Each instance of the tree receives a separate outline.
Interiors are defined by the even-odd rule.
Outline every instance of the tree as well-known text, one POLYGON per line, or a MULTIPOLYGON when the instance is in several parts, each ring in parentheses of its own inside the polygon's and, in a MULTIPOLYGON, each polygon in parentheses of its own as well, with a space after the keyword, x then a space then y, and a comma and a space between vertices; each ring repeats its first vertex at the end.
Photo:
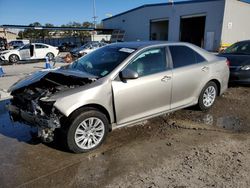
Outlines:
MULTIPOLYGON (((90 36, 90 35, 89 31, 78 31, 68 30, 70 31, 65 31, 63 35, 63 36, 67 37, 72 36, 81 37, 79 38, 84 39, 86 37, 90 36)), ((82 24, 78 22, 69 22, 69 23, 65 25, 66 24, 61 25, 61 27, 77 27, 90 28, 92 25, 92 23, 88 22, 83 22, 82 24)))
MULTIPOLYGON (((24 31, 20 31, 18 35, 20 38, 37 39, 42 38, 42 39, 50 37, 49 33, 50 31, 51 30, 47 30, 41 29, 43 30, 38 30, 31 28, 33 29, 25 29, 24 31)), ((38 22, 34 22, 34 23, 29 24, 29 26, 39 27, 43 26, 38 22)), ((46 23, 45 26, 48 27, 52 27, 55 25, 48 23, 46 23)))
MULTIPOLYGON (((49 38, 58 33, 63 37, 72 37, 70 36, 80 37, 83 41, 85 37, 88 37, 92 34, 88 31, 79 31, 69 30, 67 31, 63 30, 63 32, 60 32, 60 30, 55 30, 41 29, 41 30, 31 28, 33 29, 25 29, 24 31, 20 31, 18 34, 19 38, 36 39, 40 39, 49 38)), ((86 22, 88 21, 82 23, 76 22, 69 22, 68 24, 64 24, 60 26, 62 27, 75 27, 92 28, 93 26, 94 25, 90 22, 86 22)), ((39 27, 43 26, 38 22, 34 22, 34 23, 29 24, 29 26, 39 27)), ((54 25, 46 22, 45 27, 54 27, 54 25)), ((102 28, 101 24, 98 24, 97 26, 98 28, 102 28)))

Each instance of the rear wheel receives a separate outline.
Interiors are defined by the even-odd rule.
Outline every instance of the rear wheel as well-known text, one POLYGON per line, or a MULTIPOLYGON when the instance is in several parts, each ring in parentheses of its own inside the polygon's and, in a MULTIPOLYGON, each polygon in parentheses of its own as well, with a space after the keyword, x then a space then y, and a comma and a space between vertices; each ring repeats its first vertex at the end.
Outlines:
POLYGON ((66 131, 66 144, 69 150, 75 153, 78 153, 87 152, 96 148, 100 145, 102 144, 106 137, 108 131, 108 127, 109 123, 107 117, 101 112, 95 109, 91 108, 89 110, 85 110, 81 112, 78 112, 71 118, 69 127, 66 131))
POLYGON ((15 54, 13 54, 9 56, 9 62, 12 63, 17 63, 19 61, 19 57, 15 54))
POLYGON ((46 54, 46 58, 47 56, 50 61, 54 59, 54 57, 55 57, 53 53, 50 52, 46 54))
POLYGON ((198 104, 199 108, 204 111, 207 110, 212 107, 214 103, 218 93, 218 89, 217 85, 214 82, 210 81, 212 82, 208 82, 203 89, 199 97, 198 104))

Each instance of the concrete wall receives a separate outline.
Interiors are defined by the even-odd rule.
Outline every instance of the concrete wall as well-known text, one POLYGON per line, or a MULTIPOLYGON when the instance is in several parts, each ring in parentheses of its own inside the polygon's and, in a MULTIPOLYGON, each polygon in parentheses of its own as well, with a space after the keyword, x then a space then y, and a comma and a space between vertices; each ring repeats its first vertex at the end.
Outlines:
POLYGON ((235 0, 226 0, 224 17, 222 33, 221 42, 223 44, 231 44, 241 40, 245 40, 250 39, 250 4, 235 0))
POLYGON ((0 37, 6 38, 8 42, 12 40, 15 40, 16 39, 18 35, 7 30, 4 31, 4 29, 0 28, 0 37))
POLYGON ((126 31, 125 36, 125 41, 145 40, 149 40, 150 34, 150 19, 156 19, 165 18, 169 19, 169 36, 168 34, 169 41, 179 41, 180 29, 180 20, 181 16, 184 16, 196 14, 206 14, 205 39, 206 44, 206 40, 207 32, 212 32, 214 37, 212 43, 212 48, 217 49, 220 44, 222 26, 224 11, 224 7, 225 1, 221 0, 215 1, 211 0, 211 1, 200 2, 196 2, 171 5, 164 5, 145 7, 123 14, 119 16, 104 20, 103 23, 105 28, 117 29, 121 29, 126 31))

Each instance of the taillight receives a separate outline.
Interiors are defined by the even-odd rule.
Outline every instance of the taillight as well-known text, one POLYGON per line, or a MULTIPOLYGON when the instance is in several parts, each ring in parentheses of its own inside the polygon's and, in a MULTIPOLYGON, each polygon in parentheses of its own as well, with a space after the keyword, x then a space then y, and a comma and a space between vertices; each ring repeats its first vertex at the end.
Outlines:
POLYGON ((229 68, 230 66, 230 62, 227 58, 226 63, 229 68))

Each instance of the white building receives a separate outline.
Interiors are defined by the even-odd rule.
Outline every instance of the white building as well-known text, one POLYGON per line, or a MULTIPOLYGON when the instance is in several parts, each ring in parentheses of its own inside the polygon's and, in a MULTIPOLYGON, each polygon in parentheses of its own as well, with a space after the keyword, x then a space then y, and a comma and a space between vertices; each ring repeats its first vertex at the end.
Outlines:
POLYGON ((192 0, 190 1, 186 1, 170 3, 152 4, 144 5, 103 20, 104 28, 111 29, 120 29, 125 31, 125 41, 146 40, 158 40, 181 41, 191 42, 208 50, 218 50, 221 45, 228 45, 240 40, 250 39, 250 3, 245 1, 235 0, 192 0))

